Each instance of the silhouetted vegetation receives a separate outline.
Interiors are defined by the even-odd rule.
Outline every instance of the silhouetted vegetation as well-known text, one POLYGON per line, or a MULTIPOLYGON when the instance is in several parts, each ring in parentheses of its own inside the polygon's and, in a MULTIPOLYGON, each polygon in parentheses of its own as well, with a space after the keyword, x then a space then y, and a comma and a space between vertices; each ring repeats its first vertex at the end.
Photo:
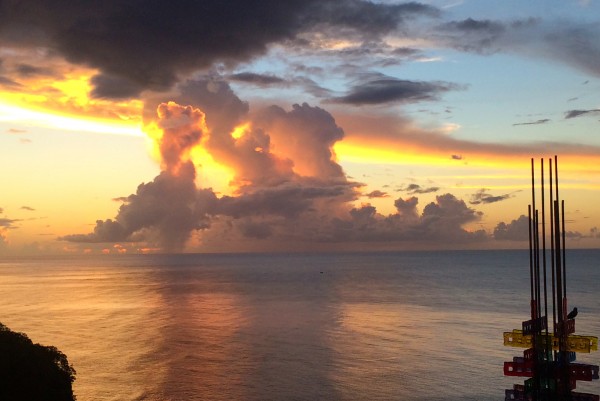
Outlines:
POLYGON ((25 334, 13 332, 0 322, 0 400, 13 401, 72 401, 76 398, 73 393, 72 384, 75 379, 75 370, 69 365, 66 355, 53 346, 45 346, 33 343, 25 334))

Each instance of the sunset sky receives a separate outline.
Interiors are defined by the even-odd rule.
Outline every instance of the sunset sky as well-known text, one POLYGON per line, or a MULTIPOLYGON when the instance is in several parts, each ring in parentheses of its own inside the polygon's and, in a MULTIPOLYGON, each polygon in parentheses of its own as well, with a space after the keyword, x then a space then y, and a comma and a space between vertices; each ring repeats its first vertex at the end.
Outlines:
POLYGON ((163 2, 142 0, 89 2, 23 0, 0 3, 0 254, 290 251, 513 248, 526 246, 527 224, 523 224, 530 198, 530 160, 558 156, 562 199, 566 202, 567 236, 571 247, 599 247, 600 239, 600 0, 436 0, 417 2, 342 0, 189 1, 163 2))

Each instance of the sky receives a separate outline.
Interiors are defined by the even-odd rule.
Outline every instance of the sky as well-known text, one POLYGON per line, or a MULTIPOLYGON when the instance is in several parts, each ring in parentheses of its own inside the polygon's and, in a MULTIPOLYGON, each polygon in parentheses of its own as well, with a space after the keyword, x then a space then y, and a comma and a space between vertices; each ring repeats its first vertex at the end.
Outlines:
POLYGON ((600 28, 600 0, 434 0, 418 2, 344 0, 185 1, 163 2, 146 0, 89 2, 23 0, 0 3, 0 255, 178 252, 238 252, 351 251, 521 248, 528 245, 528 206, 531 202, 531 158, 535 160, 535 182, 539 190, 542 170, 548 180, 549 161, 557 154, 561 199, 565 200, 566 235, 569 247, 600 247, 600 28))

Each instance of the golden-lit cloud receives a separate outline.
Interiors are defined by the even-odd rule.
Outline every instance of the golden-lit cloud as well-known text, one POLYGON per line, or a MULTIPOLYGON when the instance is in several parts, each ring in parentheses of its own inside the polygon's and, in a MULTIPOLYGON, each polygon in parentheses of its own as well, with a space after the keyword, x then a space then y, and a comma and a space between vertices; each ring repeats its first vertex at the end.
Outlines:
POLYGON ((140 135, 141 115, 143 103, 140 99, 115 100, 93 97, 91 79, 98 71, 87 67, 73 65, 62 58, 46 51, 33 52, 27 49, 15 48, 3 48, 3 53, 11 56, 3 59, 2 70, 9 73, 11 85, 0 85, 0 120, 15 122, 37 126, 89 132, 99 132, 140 135))
POLYGON ((363 163, 380 163, 437 166, 455 166, 459 164, 495 170, 519 170, 528 173, 527 166, 530 158, 542 158, 560 154, 560 171, 572 177, 582 174, 590 176, 600 174, 600 147, 567 143, 549 142, 524 143, 520 144, 480 142, 455 138, 444 126, 439 131, 422 129, 409 120, 400 117, 380 116, 363 116, 340 114, 337 119, 345 129, 346 135, 343 141, 336 143, 335 150, 341 161, 349 161, 363 163))

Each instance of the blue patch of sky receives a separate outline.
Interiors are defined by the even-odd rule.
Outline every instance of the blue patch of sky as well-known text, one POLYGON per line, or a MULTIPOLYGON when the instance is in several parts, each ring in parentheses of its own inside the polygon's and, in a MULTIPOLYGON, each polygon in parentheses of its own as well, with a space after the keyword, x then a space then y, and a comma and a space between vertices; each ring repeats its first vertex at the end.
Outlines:
MULTIPOLYGON (((422 110, 431 110, 437 117, 448 108, 452 117, 449 122, 460 124, 462 128, 455 135, 461 138, 490 142, 503 141, 559 140, 567 136, 572 141, 596 144, 600 142, 583 132, 565 133, 564 112, 574 107, 575 102, 568 100, 579 96, 583 92, 588 93, 588 99, 593 96, 585 88, 584 81, 594 79, 580 71, 565 65, 511 55, 499 54, 484 56, 447 51, 437 53, 444 61, 424 63, 410 63, 387 73, 398 78, 427 81, 438 80, 451 82, 465 86, 465 90, 457 90, 444 93, 439 101, 409 105, 404 108, 412 117, 424 119, 426 115, 422 110), (512 126, 518 123, 537 121, 550 118, 550 123, 537 126, 512 126), (524 128, 528 128, 527 135, 523 136, 524 128)), ((581 119, 569 122, 577 127, 586 126, 595 121, 581 119)), ((588 100, 588 105, 593 105, 594 100, 588 100)), ((595 102, 600 98, 595 95, 595 102)))
POLYGON ((600 3, 596 0, 530 0, 526 1, 518 0, 463 0, 434 0, 424 2, 443 9, 451 17, 458 19, 472 18, 477 19, 504 20, 520 19, 532 17, 542 18, 547 20, 572 18, 582 22, 590 22, 597 21, 600 11, 600 3))

